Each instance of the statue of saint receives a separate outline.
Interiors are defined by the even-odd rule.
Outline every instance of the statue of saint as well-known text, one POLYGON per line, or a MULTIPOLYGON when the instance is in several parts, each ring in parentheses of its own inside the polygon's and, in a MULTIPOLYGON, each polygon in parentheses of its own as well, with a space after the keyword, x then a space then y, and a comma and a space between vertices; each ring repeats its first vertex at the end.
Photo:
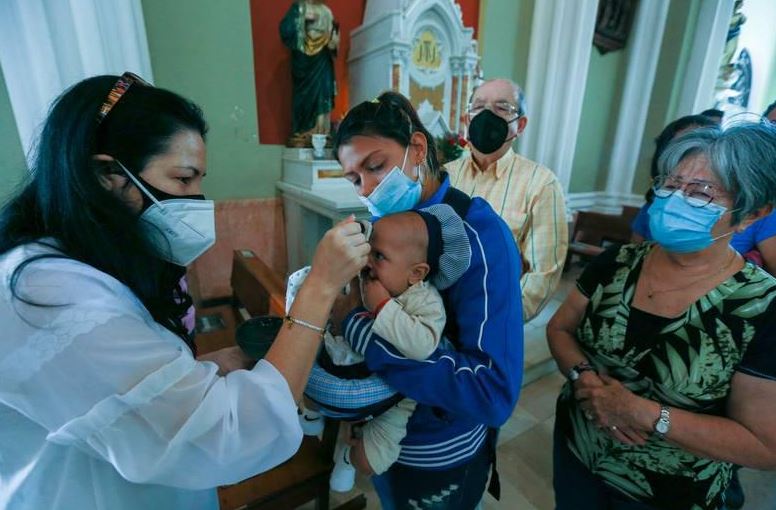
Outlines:
POLYGON ((291 6, 280 23, 280 33, 283 43, 292 51, 293 105, 292 134, 287 145, 299 147, 310 147, 312 134, 328 134, 330 130, 330 122, 329 115, 333 108, 336 91, 334 63, 339 42, 339 31, 330 8, 321 0, 297 0, 291 6))
POLYGON ((748 50, 744 47, 737 58, 733 58, 738 50, 738 43, 742 25, 748 20, 742 11, 743 5, 743 0, 735 0, 734 9, 730 22, 725 45, 715 86, 714 107, 732 114, 744 111, 748 105, 749 97, 751 90, 751 80, 752 76, 751 59, 748 50))

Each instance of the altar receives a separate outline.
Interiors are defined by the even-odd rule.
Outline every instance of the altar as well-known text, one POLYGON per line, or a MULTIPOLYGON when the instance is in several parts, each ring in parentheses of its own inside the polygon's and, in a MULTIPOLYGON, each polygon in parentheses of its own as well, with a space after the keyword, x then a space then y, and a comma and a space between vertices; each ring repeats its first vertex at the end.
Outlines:
POLYGON ((363 24, 351 32, 351 48, 348 56, 350 104, 372 99, 385 90, 394 90, 408 97, 418 111, 420 118, 432 134, 437 137, 450 133, 462 133, 463 118, 473 88, 479 61, 477 43, 473 36, 473 28, 464 26, 461 7, 454 0, 367 0, 363 24))
POLYGON ((285 219, 288 266, 289 273, 311 263, 317 244, 326 232, 335 224, 352 214, 356 215, 357 219, 368 219, 370 214, 360 201, 351 184, 342 175, 342 169, 338 162, 332 158, 330 151, 326 153, 327 157, 320 159, 313 158, 313 149, 285 148, 283 155, 283 179, 277 183, 277 187, 283 198, 285 219))

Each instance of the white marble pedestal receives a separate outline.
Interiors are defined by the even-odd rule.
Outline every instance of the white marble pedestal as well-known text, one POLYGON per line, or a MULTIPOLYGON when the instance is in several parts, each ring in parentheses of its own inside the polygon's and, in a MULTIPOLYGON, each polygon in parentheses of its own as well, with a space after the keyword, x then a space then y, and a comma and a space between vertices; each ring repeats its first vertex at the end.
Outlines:
POLYGON ((288 269, 290 273, 311 263, 318 242, 333 225, 351 214, 355 214, 358 219, 367 219, 371 216, 358 198, 351 183, 342 177, 342 169, 338 162, 332 159, 312 159, 312 149, 285 149, 283 157, 283 180, 277 183, 277 187, 283 197, 287 247, 288 269))

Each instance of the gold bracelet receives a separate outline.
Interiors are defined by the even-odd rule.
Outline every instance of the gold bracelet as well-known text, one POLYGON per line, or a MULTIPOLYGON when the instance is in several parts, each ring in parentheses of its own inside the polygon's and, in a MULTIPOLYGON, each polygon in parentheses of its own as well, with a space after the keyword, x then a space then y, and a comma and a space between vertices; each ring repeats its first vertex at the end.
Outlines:
POLYGON ((316 326, 310 323, 300 319, 295 318, 290 315, 286 315, 283 320, 286 324, 288 328, 295 324, 312 330, 323 336, 325 332, 325 328, 316 326))

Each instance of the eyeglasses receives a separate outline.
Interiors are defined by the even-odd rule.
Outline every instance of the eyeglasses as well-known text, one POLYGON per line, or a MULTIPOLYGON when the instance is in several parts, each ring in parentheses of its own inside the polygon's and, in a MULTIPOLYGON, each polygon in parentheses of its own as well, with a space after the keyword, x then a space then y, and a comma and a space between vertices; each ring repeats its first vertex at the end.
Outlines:
POLYGON ((137 83, 143 86, 150 86, 150 84, 135 74, 130 72, 124 72, 115 83, 99 110, 96 119, 97 125, 100 125, 116 104, 123 96, 133 84, 137 83))
POLYGON ((479 102, 471 103, 468 107, 468 111, 471 116, 475 116, 481 112, 487 107, 492 111, 498 115, 507 118, 518 117, 522 114, 519 107, 507 101, 497 101, 491 105, 479 102))
POLYGON ((717 189, 713 184, 700 181, 693 181, 685 182, 680 177, 673 175, 667 176, 660 176, 656 178, 653 183, 653 190, 656 197, 661 198, 668 198, 677 191, 682 191, 682 195, 685 201, 690 205, 694 207, 704 207, 715 200, 725 195, 726 193, 717 189))

